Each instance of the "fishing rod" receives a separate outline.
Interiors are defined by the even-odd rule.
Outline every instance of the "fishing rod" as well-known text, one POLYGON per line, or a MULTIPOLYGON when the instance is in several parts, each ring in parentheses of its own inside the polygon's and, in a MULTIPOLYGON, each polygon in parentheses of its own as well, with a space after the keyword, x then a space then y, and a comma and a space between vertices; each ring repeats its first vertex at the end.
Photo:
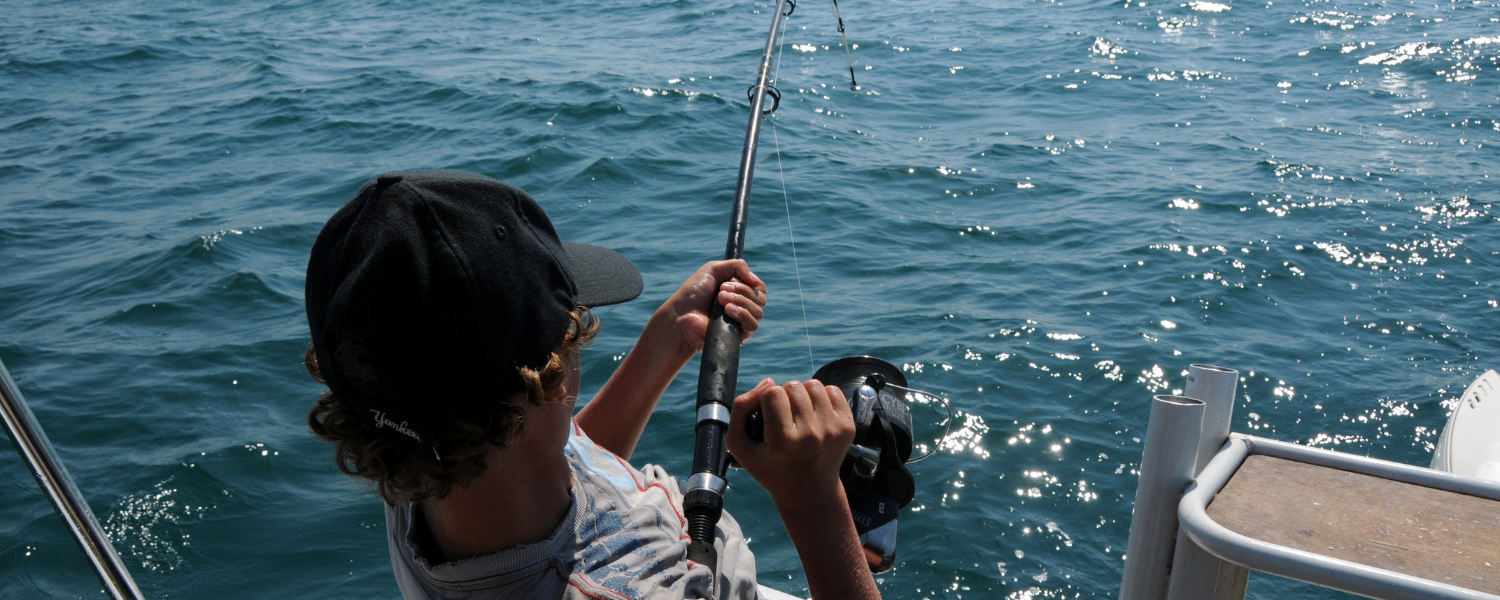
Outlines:
POLYGON ((125 565, 57 456, 45 434, 5 367, 0 362, 0 416, 17 450, 27 462, 32 472, 92 565, 111 597, 116 600, 141 600, 143 596, 125 565))
MULTIPOLYGON (((730 421, 731 407, 736 388, 741 338, 741 325, 727 316, 716 298, 710 312, 699 375, 696 408, 695 440, 692 471, 683 503, 690 539, 686 555, 689 560, 708 566, 717 574, 717 554, 713 544, 715 528, 722 515, 728 458, 725 442, 730 421)), ((777 0, 768 37, 755 84, 746 91, 752 108, 740 160, 725 256, 726 261, 743 257, 750 194, 762 117, 773 112, 779 107, 780 93, 769 84, 770 71, 782 20, 795 9, 796 0, 777 0), (768 94, 774 103, 770 110, 764 110, 764 102, 768 94)))
MULTIPOLYGON (((842 390, 849 401, 857 432, 839 472, 859 540, 871 571, 876 574, 894 567, 897 513, 914 499, 916 483, 906 464, 928 458, 946 442, 954 417, 947 399, 907 387, 905 376, 897 366, 872 356, 851 356, 832 361, 816 371, 812 378, 842 390), (905 399, 940 402, 948 412, 943 435, 932 448, 914 459, 912 416, 905 399)), ((687 558, 718 572, 714 533, 723 512, 727 470, 732 461, 725 447, 738 372, 741 328, 715 299, 710 312, 698 382, 693 463, 683 503, 689 537, 687 558)), ((742 259, 751 187, 762 118, 779 109, 780 93, 769 81, 782 23, 796 9, 797 0, 778 0, 755 84, 747 92, 752 108, 739 166, 725 259, 742 259), (767 95, 774 101, 769 111, 763 107, 767 95)), ((764 419, 758 411, 747 418, 746 432, 752 440, 763 440, 764 419)), ((851 90, 859 90, 850 58, 851 90)), ((835 2, 840 31, 845 37, 842 17, 835 2)), ((846 58, 849 45, 845 36, 846 58)))

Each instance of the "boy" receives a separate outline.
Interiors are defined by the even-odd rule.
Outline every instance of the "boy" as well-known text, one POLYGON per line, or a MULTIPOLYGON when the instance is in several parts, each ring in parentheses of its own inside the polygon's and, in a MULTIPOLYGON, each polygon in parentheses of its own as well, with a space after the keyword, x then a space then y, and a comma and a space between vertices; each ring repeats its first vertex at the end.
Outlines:
MULTIPOLYGON (((658 309, 611 379, 575 418, 573 408, 579 388, 578 352, 599 330, 588 308, 624 302, 640 295, 643 281, 627 259, 605 248, 560 242, 541 206, 518 189, 478 175, 452 171, 417 171, 379 176, 330 219, 314 244, 308 269, 306 301, 313 342, 305 358, 310 373, 329 387, 308 416, 313 433, 336 444, 336 463, 346 474, 371 481, 386 502, 388 541, 398 583, 405 598, 756 598, 754 562, 736 522, 726 514, 716 533, 719 573, 689 561, 678 483, 655 465, 636 470, 627 461, 665 387, 702 345, 710 308, 716 298, 749 338, 756 331, 766 300, 764 283, 741 261, 712 261, 698 270, 658 309)), ((812 593, 819 598, 879 597, 862 556, 837 471, 855 430, 840 390, 813 381, 776 386, 769 378, 735 401, 728 445, 741 464, 770 492, 800 554, 812 593), (744 420, 755 409, 766 414, 765 442, 753 442, 744 435, 744 420)))

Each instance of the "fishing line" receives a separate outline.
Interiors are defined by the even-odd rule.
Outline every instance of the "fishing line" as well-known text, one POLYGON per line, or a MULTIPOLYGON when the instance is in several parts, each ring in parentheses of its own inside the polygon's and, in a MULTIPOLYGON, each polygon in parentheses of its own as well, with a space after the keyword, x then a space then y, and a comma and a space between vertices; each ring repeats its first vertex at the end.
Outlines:
MULTIPOLYGON (((787 220, 791 249, 798 289, 798 295, 801 306, 809 361, 809 372, 816 370, 810 333, 810 326, 806 310, 805 295, 800 274, 800 266, 797 255, 788 195, 782 160, 782 152, 779 145, 776 122, 778 118, 774 113, 769 120, 773 131, 773 142, 775 146, 779 174, 787 220)), ((779 83, 779 72, 785 44, 784 31, 791 16, 789 12, 782 24, 782 32, 773 79, 773 83, 779 83)), ((791 2, 791 8, 795 10, 795 3, 791 2)))

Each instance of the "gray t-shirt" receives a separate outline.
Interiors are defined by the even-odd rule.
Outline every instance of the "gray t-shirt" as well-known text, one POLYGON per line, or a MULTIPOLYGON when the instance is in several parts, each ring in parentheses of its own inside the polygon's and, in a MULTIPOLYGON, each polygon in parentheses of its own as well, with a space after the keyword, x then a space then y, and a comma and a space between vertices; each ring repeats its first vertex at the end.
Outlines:
POLYGON ((719 568, 717 589, 709 567, 686 560, 688 537, 682 511, 682 495, 676 480, 655 464, 638 471, 612 453, 593 443, 575 423, 565 451, 572 473, 571 504, 566 518, 546 541, 432 566, 422 555, 420 540, 413 528, 413 504, 386 507, 389 546, 396 577, 405 600, 469 600, 515 598, 563 598, 583 600, 710 598, 757 599, 754 560, 737 522, 725 512, 716 533, 719 568))

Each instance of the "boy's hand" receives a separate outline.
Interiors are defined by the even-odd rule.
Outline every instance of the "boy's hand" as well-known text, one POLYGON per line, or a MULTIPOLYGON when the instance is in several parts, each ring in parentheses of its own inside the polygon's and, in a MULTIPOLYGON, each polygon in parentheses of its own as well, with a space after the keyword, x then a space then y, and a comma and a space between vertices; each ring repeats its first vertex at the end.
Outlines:
POLYGON ((779 387, 769 378, 735 400, 726 444, 736 460, 768 490, 798 552, 812 597, 877 600, 880 596, 865 557, 839 476, 839 469, 856 432, 853 416, 840 388, 811 380, 804 383, 791 382, 779 387), (744 428, 748 416, 759 408, 765 419, 764 442, 751 441, 744 428))
POLYGON ((751 271, 743 259, 708 262, 691 275, 680 287, 657 311, 659 316, 665 317, 675 331, 678 341, 694 353, 702 350, 709 320, 708 314, 715 300, 724 306, 726 315, 741 326, 741 344, 751 338, 758 328, 767 300, 765 283, 751 271))
POLYGON ((636 343, 612 376, 575 419, 596 443, 625 459, 629 458, 662 394, 685 365, 704 346, 710 311, 716 299, 726 307, 726 314, 741 325, 741 342, 749 339, 757 330, 766 302, 765 283, 741 260, 708 262, 692 274, 653 315, 636 343))
POLYGON ((835 386, 825 386, 816 380, 799 383, 794 381, 777 387, 769 377, 749 392, 735 399, 727 443, 731 453, 771 495, 780 509, 795 509, 803 501, 821 503, 844 502, 839 476, 839 469, 856 432, 853 416, 841 390, 835 386), (758 408, 765 418, 764 442, 752 441, 745 432, 745 420, 758 408))

